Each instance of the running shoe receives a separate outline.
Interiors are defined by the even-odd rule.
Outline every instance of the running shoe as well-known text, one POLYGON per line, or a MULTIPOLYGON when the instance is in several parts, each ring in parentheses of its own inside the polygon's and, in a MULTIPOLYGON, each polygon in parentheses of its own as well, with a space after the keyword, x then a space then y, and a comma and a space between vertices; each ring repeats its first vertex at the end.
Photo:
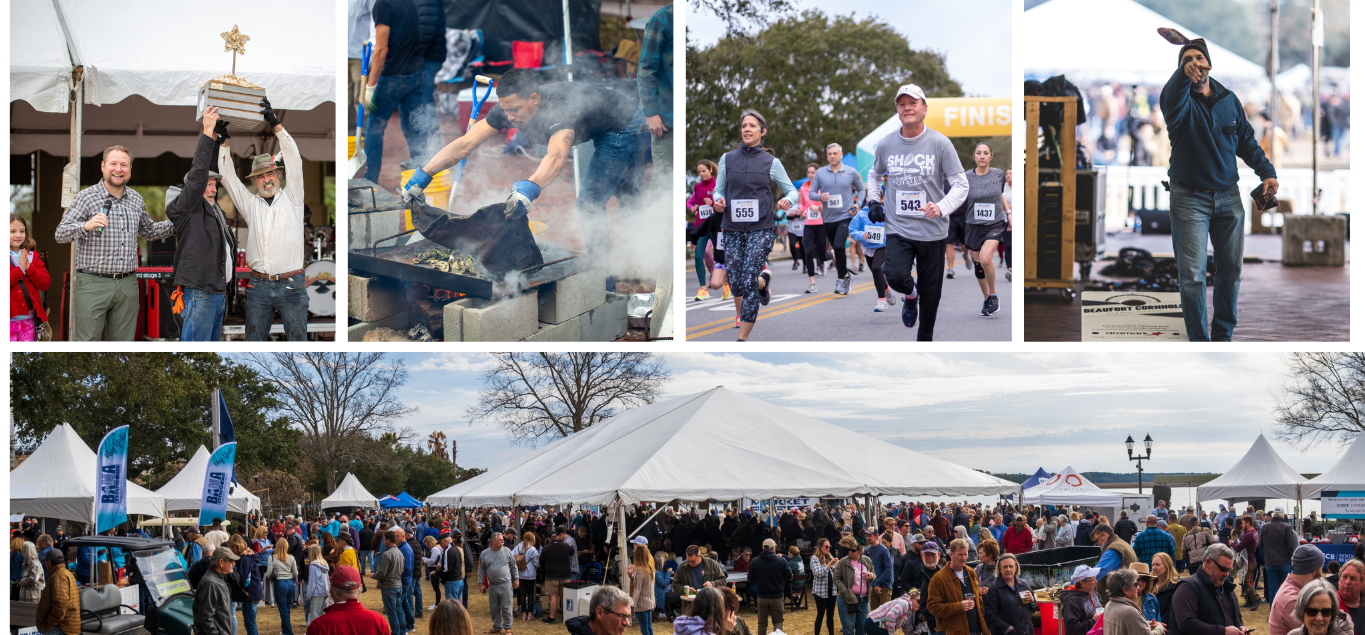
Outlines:
POLYGON ((848 295, 851 284, 851 274, 846 274, 846 276, 836 281, 835 286, 834 293, 839 294, 848 295))
POLYGON ((697 301, 701 301, 708 300, 710 296, 708 290, 703 287, 698 292, 694 299, 697 301))
POLYGON ((970 271, 975 267, 972 261, 971 252, 964 252, 963 256, 964 260, 964 268, 970 271))
POLYGON ((982 311, 982 314, 988 316, 995 314, 999 309, 999 303, 998 296, 993 295, 986 298, 982 311))
POLYGON ((1012 281, 1012 271, 1008 270, 1007 269, 1005 276, 1006 280, 1008 281, 1012 281))
POLYGON ((908 328, 914 327, 918 317, 918 313, 917 298, 906 296, 902 308, 902 316, 903 324, 908 328))
POLYGON ((732 295, 730 288, 727 283, 723 288, 723 293, 722 300, 731 300, 733 296, 732 295))
POLYGON ((791 270, 795 271, 799 268, 800 262, 794 259, 793 260, 791 270))
POLYGON ((821 263, 818 267, 817 274, 815 275, 823 277, 825 274, 825 264, 821 263))
POLYGON ((857 271, 859 272, 863 272, 864 270, 864 263, 859 262, 857 271))
POLYGON ((764 306, 768 305, 771 299, 770 287, 771 283, 771 273, 768 269, 764 269, 760 274, 763 283, 758 292, 759 294, 760 304, 764 306))
POLYGON ((735 322, 735 328, 740 328, 740 318, 737 314, 735 322))
POLYGON ((946 272, 946 278, 949 279, 953 279, 955 278, 955 274, 954 270, 950 269, 949 268, 946 272))
POLYGON ((874 307, 873 312, 884 312, 889 309, 887 301, 884 299, 878 299, 874 307))
POLYGON ((810 294, 817 293, 817 288, 816 284, 812 282, 809 286, 805 293, 810 294))

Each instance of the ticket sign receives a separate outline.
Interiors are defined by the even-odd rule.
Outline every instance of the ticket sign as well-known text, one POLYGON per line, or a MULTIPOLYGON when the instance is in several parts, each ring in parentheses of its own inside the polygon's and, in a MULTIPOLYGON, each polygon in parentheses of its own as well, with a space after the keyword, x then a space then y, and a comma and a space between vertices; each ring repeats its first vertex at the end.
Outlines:
POLYGON ((980 136, 1010 136, 1012 132, 1012 113, 1011 98, 941 98, 929 97, 928 102, 928 110, 925 120, 925 125, 949 137, 980 136))
POLYGON ((1087 291, 1082 293, 1082 341, 1187 341, 1179 293, 1171 292, 1133 293, 1128 292, 1087 291))
POLYGON ((1330 519, 1342 519, 1365 518, 1365 491, 1322 491, 1321 496, 1321 505, 1323 516, 1330 519))

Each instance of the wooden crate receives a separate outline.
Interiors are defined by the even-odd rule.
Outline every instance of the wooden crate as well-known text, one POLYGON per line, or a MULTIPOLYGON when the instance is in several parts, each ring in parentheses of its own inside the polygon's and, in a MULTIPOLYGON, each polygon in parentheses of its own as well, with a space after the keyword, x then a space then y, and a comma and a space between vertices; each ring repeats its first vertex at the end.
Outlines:
POLYGON ((204 110, 211 105, 219 108, 219 115, 221 119, 229 122, 229 128, 254 129, 262 124, 263 120, 260 103, 266 94, 264 90, 248 88, 215 81, 208 81, 199 89, 196 121, 202 121, 204 110))

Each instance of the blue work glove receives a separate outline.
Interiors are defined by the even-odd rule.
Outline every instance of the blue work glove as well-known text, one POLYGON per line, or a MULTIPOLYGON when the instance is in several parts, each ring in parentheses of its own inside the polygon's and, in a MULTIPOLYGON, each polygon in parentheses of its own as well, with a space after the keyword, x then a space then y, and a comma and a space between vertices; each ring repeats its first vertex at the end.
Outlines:
POLYGON ((507 218, 511 218, 519 216, 525 216, 530 203, 540 195, 542 189, 535 182, 528 180, 522 180, 514 183, 511 193, 507 201, 504 213, 507 218))
POLYGON ((885 223, 885 217, 883 203, 879 201, 869 201, 868 206, 868 218, 871 223, 885 223))
POLYGON ((406 184, 402 195, 402 199, 405 206, 414 201, 425 203, 424 189, 432 182, 432 176, 428 175, 422 168, 416 168, 412 176, 406 184))

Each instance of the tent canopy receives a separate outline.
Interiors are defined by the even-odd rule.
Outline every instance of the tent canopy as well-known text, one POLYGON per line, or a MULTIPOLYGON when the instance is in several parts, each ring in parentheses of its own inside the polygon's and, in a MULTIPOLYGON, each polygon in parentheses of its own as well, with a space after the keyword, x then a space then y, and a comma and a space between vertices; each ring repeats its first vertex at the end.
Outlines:
POLYGON ((429 497, 428 504, 473 507, 489 505, 620 504, 651 502, 791 498, 807 496, 899 495, 916 496, 1005 494, 1018 489, 1013 483, 842 428, 719 386, 708 391, 634 408, 429 497))
MULTIPOLYGON (((52 431, 32 455, 10 473, 11 489, 10 509, 12 514, 19 513, 34 517, 52 518, 93 524, 95 519, 94 503, 97 457, 68 423, 61 423, 52 431)), ((161 516, 165 498, 129 481, 127 495, 128 515, 161 516)))
POLYGON ((1117 508, 1123 506, 1123 494, 1113 493, 1103 490, 1074 470, 1070 465, 1063 470, 1032 488, 1025 489, 1022 502, 1026 504, 1041 504, 1099 506, 1117 508))
POLYGON ((407 508, 419 508, 425 505, 404 491, 398 495, 388 495, 382 498, 378 501, 380 507, 384 509, 407 508))
MULTIPOLYGON (((1031 39, 1024 51, 1023 65, 1026 75, 1041 77, 1064 74, 1073 82, 1102 81, 1163 85, 1177 68, 1179 48, 1163 39, 1155 30, 1160 27, 1172 27, 1192 39, 1201 35, 1131 0, 1051 0, 1024 12, 1021 33, 1065 34, 1065 37, 1040 37, 1031 39), (1094 28, 1099 23, 1115 25, 1118 28, 1094 28)), ((1212 76, 1224 84, 1231 80, 1260 82, 1267 81, 1264 68, 1212 42, 1208 42, 1212 76)))
POLYGON ((359 481, 353 474, 347 472, 347 475, 332 494, 320 502, 320 509, 347 507, 373 509, 379 508, 379 502, 359 481))
POLYGON ((1197 501, 1224 500, 1236 503, 1256 499, 1273 498, 1294 500, 1299 497, 1299 486, 1308 481, 1298 471, 1289 466, 1271 446, 1266 438, 1261 433, 1246 454, 1229 470, 1217 478, 1197 488, 1197 501))
POLYGON ((1022 489, 1027 490, 1036 486, 1052 476, 1042 468, 1040 467, 1033 475, 1022 484, 1022 489))
MULTIPOLYGON (((155 492, 165 498, 167 511, 196 511, 200 509, 206 472, 211 454, 204 445, 200 445, 194 455, 186 464, 179 473, 155 492)), ((247 513, 251 511, 260 511, 260 499, 245 488, 239 485, 230 485, 227 511, 235 513, 247 513)))
POLYGON ((1322 474, 1306 482, 1302 488, 1303 499, 1319 499, 1322 491, 1365 491, 1365 433, 1358 436, 1336 462, 1322 474))

